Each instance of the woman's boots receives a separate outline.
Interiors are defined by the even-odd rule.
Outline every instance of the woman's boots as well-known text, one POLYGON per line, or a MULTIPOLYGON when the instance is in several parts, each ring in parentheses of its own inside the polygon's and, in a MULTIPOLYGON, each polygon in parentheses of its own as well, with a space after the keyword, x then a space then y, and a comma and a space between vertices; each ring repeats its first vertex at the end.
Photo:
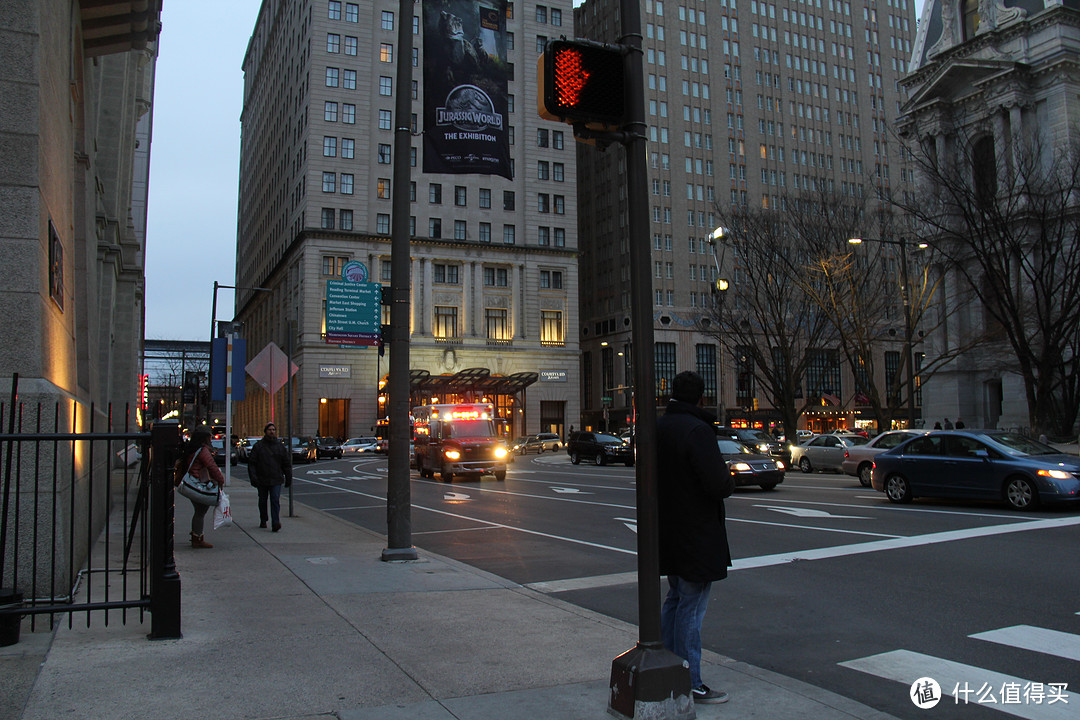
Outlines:
POLYGON ((213 548, 212 544, 205 541, 202 534, 197 535, 192 532, 191 534, 191 544, 193 548, 213 548))

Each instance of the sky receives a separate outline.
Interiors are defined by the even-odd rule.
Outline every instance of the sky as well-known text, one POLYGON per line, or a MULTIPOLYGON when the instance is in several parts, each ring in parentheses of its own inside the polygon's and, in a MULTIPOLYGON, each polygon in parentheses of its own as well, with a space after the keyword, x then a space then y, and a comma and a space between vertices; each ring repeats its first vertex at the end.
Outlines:
MULTIPOLYGON (((240 121, 243 93, 242 63, 261 0, 174 0, 164 3, 154 93, 146 247, 146 339, 209 340, 214 283, 234 286, 240 121)), ((217 292, 218 320, 232 319, 233 290, 222 289, 217 292)))

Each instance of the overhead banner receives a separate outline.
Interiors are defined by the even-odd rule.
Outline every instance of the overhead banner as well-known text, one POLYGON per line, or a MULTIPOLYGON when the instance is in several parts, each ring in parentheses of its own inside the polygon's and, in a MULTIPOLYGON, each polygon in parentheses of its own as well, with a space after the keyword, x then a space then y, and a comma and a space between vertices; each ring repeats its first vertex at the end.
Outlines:
POLYGON ((437 173, 498 175, 512 180, 508 127, 508 82, 509 68, 506 58, 506 0, 423 0, 424 34, 424 135, 423 172, 437 173))

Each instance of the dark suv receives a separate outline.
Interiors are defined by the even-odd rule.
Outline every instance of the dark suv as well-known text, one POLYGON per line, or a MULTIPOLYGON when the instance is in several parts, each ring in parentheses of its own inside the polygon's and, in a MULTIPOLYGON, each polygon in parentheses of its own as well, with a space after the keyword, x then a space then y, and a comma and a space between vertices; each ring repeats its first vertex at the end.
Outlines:
POLYGON ((566 446, 572 464, 578 464, 583 460, 593 461, 596 465, 605 465, 611 462, 622 462, 628 467, 634 465, 634 453, 630 444, 615 436, 591 431, 579 431, 571 434, 566 446))
POLYGON ((789 454, 786 445, 763 430, 742 428, 719 427, 717 431, 718 435, 737 440, 745 445, 756 453, 787 461, 789 454))

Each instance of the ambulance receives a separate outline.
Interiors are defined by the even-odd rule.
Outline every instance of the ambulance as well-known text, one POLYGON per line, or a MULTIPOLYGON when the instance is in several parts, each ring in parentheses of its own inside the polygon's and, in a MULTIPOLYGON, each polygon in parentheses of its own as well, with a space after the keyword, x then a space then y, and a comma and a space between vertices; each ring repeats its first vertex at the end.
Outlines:
POLYGON ((475 476, 492 475, 499 481, 506 480, 507 445, 497 431, 498 426, 493 404, 487 403, 458 403, 454 404, 436 404, 417 407, 412 409, 415 463, 421 477, 432 478, 437 472, 443 482, 450 482, 456 476, 475 476))

